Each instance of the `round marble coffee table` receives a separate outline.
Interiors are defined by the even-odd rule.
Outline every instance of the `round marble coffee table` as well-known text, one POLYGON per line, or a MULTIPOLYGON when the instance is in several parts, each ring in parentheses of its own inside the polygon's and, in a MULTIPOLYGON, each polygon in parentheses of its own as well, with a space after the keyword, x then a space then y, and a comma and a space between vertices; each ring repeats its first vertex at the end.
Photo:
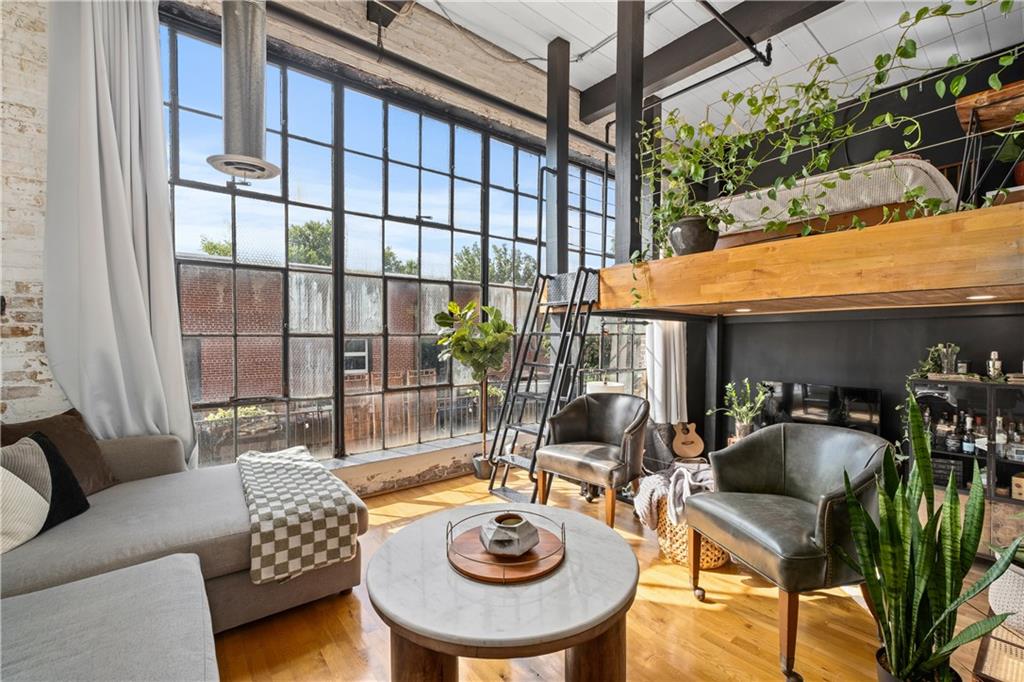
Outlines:
POLYGON ((458 680, 458 656, 504 659, 535 656, 565 649, 565 680, 615 682, 626 680, 626 613, 634 600, 638 578, 638 563, 629 545, 609 527, 581 514, 553 507, 519 504, 493 504, 442 511, 410 524, 384 543, 370 559, 366 575, 367 592, 376 611, 391 628, 391 678, 393 682, 436 680, 450 682, 458 680), (485 511, 497 512, 518 509, 537 512, 566 527, 566 556, 560 568, 535 582, 508 585, 479 583, 461 575, 447 562, 445 536, 446 524, 485 511))

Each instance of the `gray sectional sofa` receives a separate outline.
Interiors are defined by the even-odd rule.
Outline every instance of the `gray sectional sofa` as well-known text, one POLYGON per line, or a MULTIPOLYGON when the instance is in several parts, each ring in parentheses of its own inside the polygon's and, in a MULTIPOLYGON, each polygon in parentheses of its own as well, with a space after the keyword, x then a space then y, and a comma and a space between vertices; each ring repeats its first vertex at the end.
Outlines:
MULTIPOLYGON (((283 583, 253 584, 250 579, 250 521, 236 464, 187 470, 180 441, 173 436, 147 436, 100 441, 102 455, 121 483, 89 496, 89 510, 55 527, 3 555, 0 576, 0 594, 3 598, 5 640, 9 629, 20 627, 6 614, 11 597, 40 598, 43 590, 177 554, 195 555, 206 592, 213 632, 219 632, 353 587, 361 582, 360 557, 313 571, 283 583)), ((365 533, 369 519, 365 505, 359 502, 359 534, 365 533)))

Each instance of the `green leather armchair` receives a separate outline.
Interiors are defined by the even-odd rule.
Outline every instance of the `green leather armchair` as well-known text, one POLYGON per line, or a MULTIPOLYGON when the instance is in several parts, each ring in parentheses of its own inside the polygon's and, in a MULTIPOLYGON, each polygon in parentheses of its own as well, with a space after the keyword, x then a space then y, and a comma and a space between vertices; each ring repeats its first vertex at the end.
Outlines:
POLYGON ((577 397, 549 419, 550 441, 536 451, 536 468, 538 484, 537 499, 542 504, 546 504, 552 475, 556 474, 604 488, 606 524, 614 528, 616 490, 635 481, 642 475, 645 429, 650 405, 644 398, 623 394, 597 393, 577 397))
POLYGON ((862 582, 862 578, 835 553, 838 545, 855 557, 842 476, 847 471, 855 494, 868 512, 877 518, 876 474, 880 471, 885 450, 890 444, 878 436, 848 429, 826 426, 787 423, 769 426, 710 456, 717 491, 693 496, 686 503, 686 519, 690 529, 689 566, 694 595, 703 602, 705 592, 699 586, 700 537, 705 536, 731 553, 734 558, 779 587, 780 665, 788 679, 800 679, 793 670, 799 593, 862 582))

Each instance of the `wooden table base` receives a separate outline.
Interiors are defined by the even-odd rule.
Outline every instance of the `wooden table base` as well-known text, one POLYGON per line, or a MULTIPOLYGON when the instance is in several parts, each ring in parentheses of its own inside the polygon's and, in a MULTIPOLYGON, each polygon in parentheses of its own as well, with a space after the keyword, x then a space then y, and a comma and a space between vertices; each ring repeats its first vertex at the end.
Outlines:
MULTIPOLYGON (((597 636, 565 649, 565 682, 626 682, 626 620, 624 612, 610 626, 597 636)), ((458 682, 458 657, 427 648, 407 639, 391 629, 391 682, 458 682)), ((519 657, 515 648, 509 648, 507 658, 519 657)))

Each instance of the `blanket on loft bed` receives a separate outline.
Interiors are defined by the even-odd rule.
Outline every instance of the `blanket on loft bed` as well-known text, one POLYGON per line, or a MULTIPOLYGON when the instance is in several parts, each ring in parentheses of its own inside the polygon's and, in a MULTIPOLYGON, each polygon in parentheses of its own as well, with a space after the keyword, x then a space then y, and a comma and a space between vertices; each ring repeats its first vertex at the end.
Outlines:
POLYGON ((723 236, 761 230, 766 226, 771 216, 784 216, 791 199, 806 195, 813 197, 824 190, 826 195, 819 200, 825 207, 825 212, 833 216, 906 202, 905 192, 911 187, 924 187, 924 197, 941 199, 943 208, 952 209, 957 197, 956 190, 942 172, 930 162, 911 154, 878 161, 872 161, 846 170, 850 177, 846 180, 840 179, 840 171, 827 172, 802 179, 791 189, 779 188, 774 199, 768 197, 769 187, 720 198, 709 202, 726 210, 736 219, 733 225, 719 224, 719 233, 723 236))
POLYGON ((254 584, 283 581, 324 566, 354 558, 357 550, 358 517, 355 497, 340 481, 313 458, 305 447, 300 446, 272 453, 250 451, 238 456, 237 462, 250 515, 251 529, 251 558, 250 577, 254 584))

